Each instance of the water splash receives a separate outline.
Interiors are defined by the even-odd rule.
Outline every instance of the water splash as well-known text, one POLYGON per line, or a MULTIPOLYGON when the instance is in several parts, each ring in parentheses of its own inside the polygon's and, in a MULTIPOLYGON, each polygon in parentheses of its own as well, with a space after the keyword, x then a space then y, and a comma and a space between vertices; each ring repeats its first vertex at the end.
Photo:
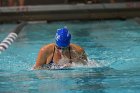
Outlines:
POLYGON ((80 67, 85 68, 93 68, 102 67, 102 65, 98 63, 94 60, 89 60, 86 65, 81 64, 77 64, 80 62, 74 62, 72 63, 72 67, 79 67, 82 68, 80 67))

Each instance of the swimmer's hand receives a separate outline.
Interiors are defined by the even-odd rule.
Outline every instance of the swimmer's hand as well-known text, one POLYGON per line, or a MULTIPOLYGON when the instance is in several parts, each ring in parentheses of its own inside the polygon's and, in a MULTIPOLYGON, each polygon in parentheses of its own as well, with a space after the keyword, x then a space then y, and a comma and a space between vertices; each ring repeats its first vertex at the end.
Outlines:
POLYGON ((73 58, 75 59, 72 59, 72 63, 73 62, 77 64, 87 65, 88 63, 88 61, 84 59, 77 58, 73 58))
POLYGON ((63 69, 68 68, 72 66, 70 63, 66 63, 62 65, 59 65, 58 69, 63 69))
POLYGON ((32 70, 39 70, 44 68, 41 66, 36 67, 35 64, 32 68, 32 70))
POLYGON ((62 65, 63 68, 70 67, 73 65, 70 63, 64 63, 66 64, 62 65))
POLYGON ((43 66, 45 67, 39 66, 38 67, 34 66, 32 68, 32 70, 36 70, 47 69, 64 69, 72 66, 72 64, 70 63, 66 63, 62 65, 52 65, 51 67, 43 66))

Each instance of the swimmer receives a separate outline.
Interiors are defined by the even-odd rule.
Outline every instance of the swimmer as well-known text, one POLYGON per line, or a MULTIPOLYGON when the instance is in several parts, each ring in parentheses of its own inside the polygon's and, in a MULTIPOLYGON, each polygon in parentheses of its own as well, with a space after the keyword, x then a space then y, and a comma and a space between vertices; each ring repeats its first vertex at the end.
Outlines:
POLYGON ((71 37, 71 35, 66 27, 60 29, 59 30, 58 28, 55 36, 55 43, 53 43, 43 46, 40 50, 38 54, 38 56, 36 60, 36 64, 34 65, 33 69, 43 69, 45 67, 52 69, 59 68, 71 67, 73 63, 76 64, 78 64, 87 65, 87 56, 84 50, 84 49, 79 46, 75 44, 70 43, 71 37))

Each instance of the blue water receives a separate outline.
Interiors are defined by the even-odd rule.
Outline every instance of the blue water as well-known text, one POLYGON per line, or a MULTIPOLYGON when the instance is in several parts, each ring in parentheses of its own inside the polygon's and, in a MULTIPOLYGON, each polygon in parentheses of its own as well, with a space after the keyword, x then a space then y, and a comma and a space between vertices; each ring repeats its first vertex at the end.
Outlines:
MULTIPOLYGON (((33 24, 29 24, 24 28, 15 42, 5 51, 0 54, 0 93, 126 93, 140 93, 140 70, 139 72, 140 66, 140 24, 139 24, 133 20, 119 21, 121 20, 114 20, 112 21, 93 21, 82 22, 78 21, 66 22, 56 22, 47 24, 43 23, 33 24), (39 50, 43 45, 54 42, 54 38, 56 29, 66 25, 68 27, 72 35, 72 43, 78 44, 84 48, 88 56, 89 62, 96 62, 101 65, 98 67, 93 66, 87 67, 80 67, 69 70, 30 70, 35 63, 36 58, 39 50)), ((7 36, 10 31, 16 27, 16 24, 4 24, 0 26, 0 42, 7 36)))

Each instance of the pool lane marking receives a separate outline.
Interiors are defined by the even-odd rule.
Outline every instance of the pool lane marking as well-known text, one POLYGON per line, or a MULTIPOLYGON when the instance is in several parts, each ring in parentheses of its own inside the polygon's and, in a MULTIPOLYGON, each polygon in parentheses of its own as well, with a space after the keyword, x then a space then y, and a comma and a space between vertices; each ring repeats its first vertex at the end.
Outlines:
POLYGON ((7 37, 0 43, 0 53, 1 53, 7 49, 16 39, 17 38, 19 33, 26 24, 26 22, 23 22, 17 26, 14 30, 13 32, 9 33, 7 37))
POLYGON ((0 47, 0 51, 3 51, 7 49, 14 41, 17 37, 17 34, 15 33, 11 33, 1 42, 0 47))

